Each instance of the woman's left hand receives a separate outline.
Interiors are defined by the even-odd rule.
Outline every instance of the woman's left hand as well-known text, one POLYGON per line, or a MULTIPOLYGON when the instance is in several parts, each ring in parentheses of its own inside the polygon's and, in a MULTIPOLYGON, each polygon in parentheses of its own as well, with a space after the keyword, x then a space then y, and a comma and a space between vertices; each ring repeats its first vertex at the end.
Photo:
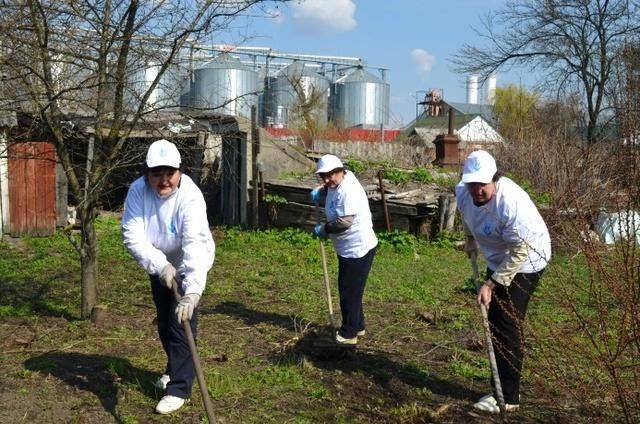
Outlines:
POLYGON ((479 305, 484 305, 488 309, 491 301, 492 295, 492 291, 495 286, 495 283, 489 279, 480 287, 479 293, 478 291, 477 301, 479 305))
POLYGON ((314 188, 310 193, 310 197, 312 202, 319 202, 321 197, 322 191, 324 188, 324 184, 321 184, 314 188))

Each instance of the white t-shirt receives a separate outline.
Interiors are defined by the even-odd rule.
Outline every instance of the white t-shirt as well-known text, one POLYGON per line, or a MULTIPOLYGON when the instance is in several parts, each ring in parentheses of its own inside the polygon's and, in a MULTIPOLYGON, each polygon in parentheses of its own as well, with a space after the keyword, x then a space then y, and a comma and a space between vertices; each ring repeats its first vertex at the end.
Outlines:
POLYGON ((495 271, 507 256, 509 251, 507 246, 517 243, 526 242, 528 249, 528 257, 517 272, 524 273, 538 272, 544 269, 551 257, 551 246, 549 233, 546 225, 533 202, 525 191, 507 177, 501 177, 496 184, 496 192, 491 200, 487 204, 480 206, 475 206, 473 200, 464 183, 460 182, 456 187, 456 194, 457 206, 465 223, 478 243, 480 250, 487 260, 488 267, 495 271))
POLYGON ((344 232, 337 234, 330 234, 335 249, 338 255, 347 258, 361 258, 377 245, 378 241, 373 229, 371 214, 368 199, 363 188, 352 172, 346 171, 343 181, 334 189, 329 187, 325 204, 325 212, 327 221, 333 221, 339 217, 354 215, 353 224, 344 232))
POLYGON ((150 275, 159 275, 166 264, 171 263, 183 277, 182 285, 185 294, 194 293, 201 295, 205 287, 207 273, 213 265, 215 253, 215 246, 207 220, 205 202, 201 191, 188 176, 182 174, 179 188, 167 198, 160 198, 150 185, 141 177, 134 181, 130 187, 125 202, 125 209, 122 219, 122 227, 124 244, 135 259, 150 275))

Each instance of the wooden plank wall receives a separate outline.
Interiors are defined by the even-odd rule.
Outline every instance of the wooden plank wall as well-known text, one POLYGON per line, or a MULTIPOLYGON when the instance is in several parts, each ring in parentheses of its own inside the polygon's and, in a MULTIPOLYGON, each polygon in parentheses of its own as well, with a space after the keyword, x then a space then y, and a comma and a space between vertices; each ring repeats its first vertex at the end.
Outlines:
POLYGON ((8 170, 9 190, 10 226, 10 234, 15 237, 26 235, 34 235, 38 236, 49 235, 55 231, 56 219, 56 182, 55 173, 56 155, 54 145, 44 142, 29 142, 27 143, 16 143, 9 146, 8 170))

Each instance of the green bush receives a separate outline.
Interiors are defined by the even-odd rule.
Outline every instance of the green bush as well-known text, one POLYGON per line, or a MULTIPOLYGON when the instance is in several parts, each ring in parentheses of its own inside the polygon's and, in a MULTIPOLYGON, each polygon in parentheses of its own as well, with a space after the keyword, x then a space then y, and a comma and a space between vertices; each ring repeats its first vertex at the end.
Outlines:
POLYGON ((301 247, 310 245, 315 242, 314 237, 308 232, 304 231, 294 228, 286 228, 275 232, 275 233, 280 241, 286 242, 294 246, 301 247))
POLYGON ((271 194, 266 194, 264 200, 267 203, 284 204, 288 203, 285 197, 279 195, 271 194))
POLYGON ((417 244, 417 240, 415 236, 411 234, 404 231, 394 230, 391 232, 383 232, 377 234, 380 246, 387 247, 391 247, 399 251, 405 252, 414 250, 417 244))
POLYGON ((448 248, 456 248, 456 242, 463 241, 464 239, 464 235, 462 232, 454 231, 447 231, 445 230, 440 232, 434 240, 433 244, 439 247, 448 248))
POLYGON ((434 180, 433 176, 429 170, 425 168, 423 168, 419 167, 415 169, 413 176, 414 181, 419 182, 426 184, 428 183, 432 183, 434 180))
POLYGON ((385 170, 385 176, 391 183, 396 184, 400 184, 405 183, 411 180, 411 173, 395 168, 390 168, 385 170))
POLYGON ((366 164, 362 161, 354 158, 347 158, 344 162, 345 167, 350 170, 355 174, 359 174, 366 170, 367 168, 366 164))

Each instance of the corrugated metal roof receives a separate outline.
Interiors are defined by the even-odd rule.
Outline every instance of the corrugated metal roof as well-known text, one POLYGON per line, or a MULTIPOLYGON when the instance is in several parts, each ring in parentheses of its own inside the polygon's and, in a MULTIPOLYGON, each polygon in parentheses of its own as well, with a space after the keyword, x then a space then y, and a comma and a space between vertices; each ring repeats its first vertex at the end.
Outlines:
POLYGON ((247 71, 253 71, 252 69, 245 65, 239 60, 232 56, 226 53, 224 53, 211 60, 207 62, 197 69, 233 69, 247 71))
POLYGON ((417 137, 421 141, 427 145, 433 147, 428 143, 433 143, 437 136, 444 132, 440 129, 419 127, 415 127, 410 135, 413 137, 417 137))
POLYGON ((446 104, 443 109, 446 113, 447 108, 446 105, 452 107, 458 114, 469 115, 478 115, 482 116, 485 120, 489 122, 493 122, 494 116, 493 112, 493 108, 491 105, 481 104, 473 104, 460 102, 456 102, 442 101, 446 104))
POLYGON ((360 82, 369 83, 383 84, 387 84, 386 82, 361 68, 358 68, 352 72, 338 79, 336 83, 360 82))
POLYGON ((307 67, 301 62, 294 62, 277 72, 276 76, 284 75, 290 77, 301 77, 322 78, 326 78, 318 73, 307 67))
MULTIPOLYGON (((423 127, 421 128, 444 129, 445 134, 448 129, 448 116, 439 116, 435 117, 429 116, 423 116, 418 119, 414 124, 414 128, 423 127)), ((463 127, 478 115, 464 115, 456 114, 454 118, 454 130, 458 130, 463 127)))

